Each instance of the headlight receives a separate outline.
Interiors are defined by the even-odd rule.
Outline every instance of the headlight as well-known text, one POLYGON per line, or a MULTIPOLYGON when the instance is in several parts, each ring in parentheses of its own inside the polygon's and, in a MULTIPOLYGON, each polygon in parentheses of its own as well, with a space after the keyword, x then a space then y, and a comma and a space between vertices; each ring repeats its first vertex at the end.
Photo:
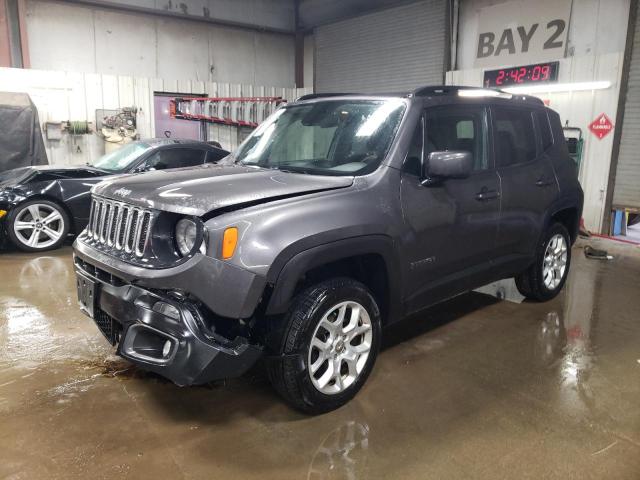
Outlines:
POLYGON ((181 255, 185 256, 192 252, 196 242, 198 230, 197 225, 193 220, 185 218, 178 221, 176 225, 175 236, 178 249, 181 255))

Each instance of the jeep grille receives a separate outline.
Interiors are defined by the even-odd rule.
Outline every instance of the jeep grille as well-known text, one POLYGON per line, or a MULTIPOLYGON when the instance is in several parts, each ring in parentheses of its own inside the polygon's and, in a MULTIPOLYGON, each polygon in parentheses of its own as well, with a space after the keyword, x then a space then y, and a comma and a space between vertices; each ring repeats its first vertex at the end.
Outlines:
POLYGON ((148 246, 153 217, 152 212, 146 209, 129 205, 125 203, 112 200, 94 197, 91 206, 89 222, 84 234, 85 240, 101 250, 111 250, 131 256, 143 257, 148 246))

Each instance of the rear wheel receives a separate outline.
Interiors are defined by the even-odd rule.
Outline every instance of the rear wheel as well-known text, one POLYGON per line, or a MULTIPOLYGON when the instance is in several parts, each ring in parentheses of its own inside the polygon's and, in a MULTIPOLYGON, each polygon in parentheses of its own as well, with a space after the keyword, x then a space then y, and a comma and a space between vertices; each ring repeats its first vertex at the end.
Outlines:
POLYGON ((24 251, 31 252, 51 250, 59 247, 65 240, 69 231, 70 223, 68 216, 62 206, 47 200, 34 200, 19 205, 9 214, 7 228, 8 235, 14 245, 24 251))
POLYGON ((567 230, 561 223, 554 223, 547 231, 537 248, 534 263, 526 270, 515 278, 516 285, 521 294, 530 299, 538 301, 546 301, 552 299, 560 292, 567 278, 571 259, 571 241, 567 230))
POLYGON ((269 377, 276 390, 291 406, 306 413, 316 414, 333 410, 347 403, 360 389, 371 371, 379 349, 381 320, 379 310, 373 297, 365 286, 351 279, 338 278, 319 283, 303 291, 296 299, 285 319, 283 328, 274 346, 274 359, 269 365, 269 377))

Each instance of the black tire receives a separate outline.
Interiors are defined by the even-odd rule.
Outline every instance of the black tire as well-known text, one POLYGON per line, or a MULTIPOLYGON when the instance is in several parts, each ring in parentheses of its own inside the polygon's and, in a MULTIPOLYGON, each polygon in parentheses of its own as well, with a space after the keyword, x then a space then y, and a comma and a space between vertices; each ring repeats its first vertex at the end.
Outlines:
POLYGON ((542 302, 550 300, 557 296, 563 287, 569 272, 571 260, 571 239, 565 226, 559 223, 554 223, 548 229, 543 236, 536 249, 535 260, 533 264, 526 270, 517 276, 515 278, 516 285, 520 293, 528 299, 542 302), (550 242, 557 235, 562 235, 567 246, 566 255, 566 263, 564 273, 558 285, 551 289, 544 283, 543 272, 545 253, 550 242))
POLYGON ((267 366, 270 381, 276 390, 291 407, 308 414, 319 414, 339 408, 353 398, 365 382, 373 367, 380 347, 381 321, 379 309, 372 295, 363 284, 348 278, 336 278, 321 282, 303 291, 296 297, 279 330, 271 336, 271 351, 272 359, 267 366), (312 339, 320 322, 329 311, 342 302, 355 302, 364 307, 370 320, 372 336, 370 350, 363 368, 352 383, 341 392, 328 394, 322 392, 313 384, 309 370, 309 351, 312 339))
MULTIPOLYGON (((57 203, 47 200, 32 200, 20 204, 11 210, 7 218, 6 229, 9 238, 14 245, 19 249, 26 252, 39 252, 57 249, 63 244, 67 237, 70 229, 71 223, 68 215, 63 207, 57 203), (46 210, 56 211, 59 215, 59 220, 54 224, 60 235, 58 239, 54 241, 50 238, 51 242, 42 242, 42 246, 31 246, 18 236, 14 228, 17 219, 21 218, 23 212, 28 211, 29 207, 35 206, 40 205, 46 210)), ((42 232, 39 237, 43 235, 48 236, 42 232)))

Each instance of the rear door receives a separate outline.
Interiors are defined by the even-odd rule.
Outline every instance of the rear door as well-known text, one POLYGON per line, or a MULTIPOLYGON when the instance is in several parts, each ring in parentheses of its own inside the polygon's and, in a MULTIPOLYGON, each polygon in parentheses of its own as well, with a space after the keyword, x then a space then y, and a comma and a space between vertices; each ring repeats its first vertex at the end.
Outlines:
POLYGON ((493 164, 488 132, 488 118, 485 106, 450 105, 430 108, 425 111, 423 120, 426 132, 422 137, 419 124, 414 135, 414 142, 407 155, 401 183, 401 199, 407 231, 402 249, 406 258, 406 301, 408 311, 414 311, 444 298, 477 286, 491 279, 491 260, 494 252, 500 212, 499 180, 493 164), (419 175, 420 154, 424 142, 424 159, 433 151, 462 150, 472 152, 475 169, 467 179, 447 179, 432 185, 421 186, 419 175))
POLYGON ((497 267, 519 268, 527 263, 534 252, 544 224, 546 214, 551 205, 558 197, 559 189, 551 161, 546 151, 552 143, 548 120, 544 109, 503 106, 491 106, 497 171, 500 178, 502 198, 502 211, 496 247, 497 267))

